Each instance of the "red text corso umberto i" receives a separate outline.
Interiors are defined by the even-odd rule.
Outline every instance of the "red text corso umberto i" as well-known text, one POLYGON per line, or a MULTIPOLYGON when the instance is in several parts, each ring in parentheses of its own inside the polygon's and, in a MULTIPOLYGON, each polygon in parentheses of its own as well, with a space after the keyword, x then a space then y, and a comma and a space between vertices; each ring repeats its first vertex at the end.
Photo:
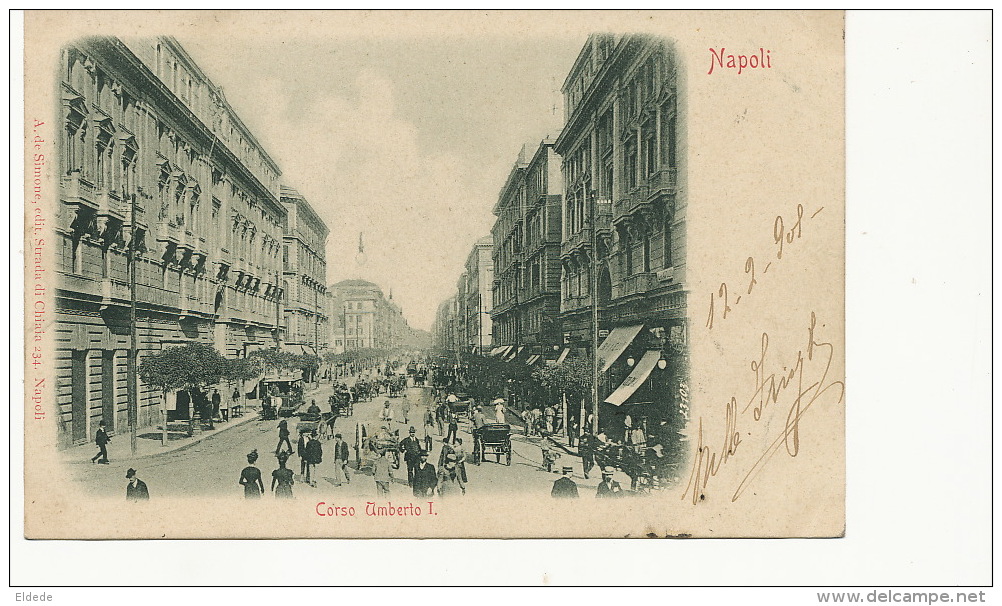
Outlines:
POLYGON ((736 69, 739 76, 745 69, 771 69, 771 51, 763 48, 759 49, 758 53, 748 54, 727 54, 725 46, 719 49, 709 48, 711 56, 710 68, 706 75, 712 75, 716 66, 722 69, 736 69))
MULTIPOLYGON (((366 517, 418 517, 424 515, 439 515, 434 509, 434 502, 428 501, 426 507, 409 502, 405 505, 395 504, 391 502, 382 503, 366 502, 364 509, 360 508, 366 517)), ((356 510, 355 506, 343 506, 331 504, 324 502, 317 502, 315 509, 316 515, 322 517, 356 517, 356 510)))

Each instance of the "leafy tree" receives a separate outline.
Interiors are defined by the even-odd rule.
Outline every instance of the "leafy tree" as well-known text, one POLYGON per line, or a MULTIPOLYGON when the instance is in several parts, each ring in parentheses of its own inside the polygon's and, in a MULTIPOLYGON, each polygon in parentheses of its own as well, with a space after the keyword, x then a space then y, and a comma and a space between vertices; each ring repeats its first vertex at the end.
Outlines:
POLYGON ((226 377, 231 368, 230 362, 211 346, 199 343, 193 343, 180 346, 168 347, 155 354, 144 359, 139 365, 138 374, 145 383, 158 388, 165 393, 169 391, 185 391, 193 405, 196 401, 195 394, 202 391, 226 377))
POLYGON ((239 358, 237 359, 231 359, 227 360, 227 369, 224 378, 237 381, 254 379, 262 373, 263 366, 259 360, 252 358, 239 358))
POLYGON ((533 372, 532 379, 552 396, 562 393, 566 394, 569 400, 576 401, 590 396, 592 385, 592 364, 589 358, 571 358, 558 365, 549 365, 538 368, 533 372))

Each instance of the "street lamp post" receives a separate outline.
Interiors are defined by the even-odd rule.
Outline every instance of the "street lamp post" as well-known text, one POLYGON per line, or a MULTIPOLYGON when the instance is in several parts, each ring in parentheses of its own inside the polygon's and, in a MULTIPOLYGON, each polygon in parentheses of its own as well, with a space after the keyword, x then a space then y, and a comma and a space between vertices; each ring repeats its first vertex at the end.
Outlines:
POLYGON ((590 274, 592 306, 592 351, 593 365, 592 388, 593 414, 592 431, 596 436, 599 431, 599 362, 598 358, 599 338, 598 277, 597 248, 597 198, 593 192, 589 192, 590 202, 590 211, 591 269, 590 274))
MULTIPOLYGON (((131 454, 135 455, 137 451, 138 395, 137 359, 138 355, 137 300, 136 267, 136 254, 138 226, 136 220, 137 208, 136 195, 132 193, 130 207, 131 235, 128 250, 128 259, 130 299, 129 321, 130 341, 129 357, 127 361, 127 413, 130 432, 130 446, 131 454)), ((166 429, 166 416, 163 420, 166 429)))

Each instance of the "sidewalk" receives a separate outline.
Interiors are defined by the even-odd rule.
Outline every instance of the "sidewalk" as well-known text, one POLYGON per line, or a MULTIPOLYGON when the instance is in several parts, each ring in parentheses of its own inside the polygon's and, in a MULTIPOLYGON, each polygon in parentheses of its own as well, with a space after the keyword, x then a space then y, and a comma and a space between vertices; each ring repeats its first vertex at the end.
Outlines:
MULTIPOLYGON (((135 455, 130 453, 130 437, 128 433, 115 433, 109 446, 109 460, 113 463, 124 460, 132 461, 157 456, 182 450, 221 433, 260 418, 260 408, 245 406, 243 415, 225 422, 215 422, 213 430, 203 430, 190 437, 181 437, 176 433, 169 434, 167 446, 162 445, 162 431, 156 426, 142 428, 138 431, 137 448, 135 455)), ((59 452, 62 462, 69 464, 84 463, 89 464, 92 457, 99 451, 93 441, 89 443, 71 447, 59 452)), ((316 388, 304 393, 304 398, 307 402, 321 390, 316 388)))

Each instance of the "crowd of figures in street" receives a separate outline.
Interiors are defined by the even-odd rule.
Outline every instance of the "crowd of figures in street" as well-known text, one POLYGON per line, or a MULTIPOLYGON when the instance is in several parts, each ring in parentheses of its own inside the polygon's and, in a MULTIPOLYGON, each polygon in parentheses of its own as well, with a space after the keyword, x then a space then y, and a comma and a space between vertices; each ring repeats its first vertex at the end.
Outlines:
MULTIPOLYGON (((294 499, 305 491, 316 492, 321 479, 325 480, 322 489, 367 485, 364 495, 390 497, 393 484, 404 485, 416 498, 447 498, 466 495, 469 484, 481 483, 484 492, 517 491, 531 485, 548 486, 553 498, 576 498, 592 490, 597 498, 644 494, 666 485, 669 479, 657 460, 666 458, 656 436, 647 439, 641 426, 632 427, 628 416, 622 440, 589 431, 590 419, 582 429, 574 419, 568 428, 558 406, 527 404, 512 407, 502 394, 487 401, 477 401, 464 391, 470 379, 461 365, 441 363, 430 358, 420 361, 385 360, 367 366, 334 368, 318 374, 317 382, 304 389, 301 383, 266 388, 257 408, 247 411, 250 426, 273 437, 274 450, 253 449, 246 453, 246 467, 232 472, 246 499, 259 499, 270 493, 277 499, 294 499), (560 476, 549 485, 554 473, 560 476)), ((151 492, 134 467, 127 471, 127 498, 132 501, 147 500, 151 492)), ((93 460, 107 461, 108 435, 100 429, 95 438, 99 451, 93 460)), ((225 423, 221 410, 208 412, 225 423)))

